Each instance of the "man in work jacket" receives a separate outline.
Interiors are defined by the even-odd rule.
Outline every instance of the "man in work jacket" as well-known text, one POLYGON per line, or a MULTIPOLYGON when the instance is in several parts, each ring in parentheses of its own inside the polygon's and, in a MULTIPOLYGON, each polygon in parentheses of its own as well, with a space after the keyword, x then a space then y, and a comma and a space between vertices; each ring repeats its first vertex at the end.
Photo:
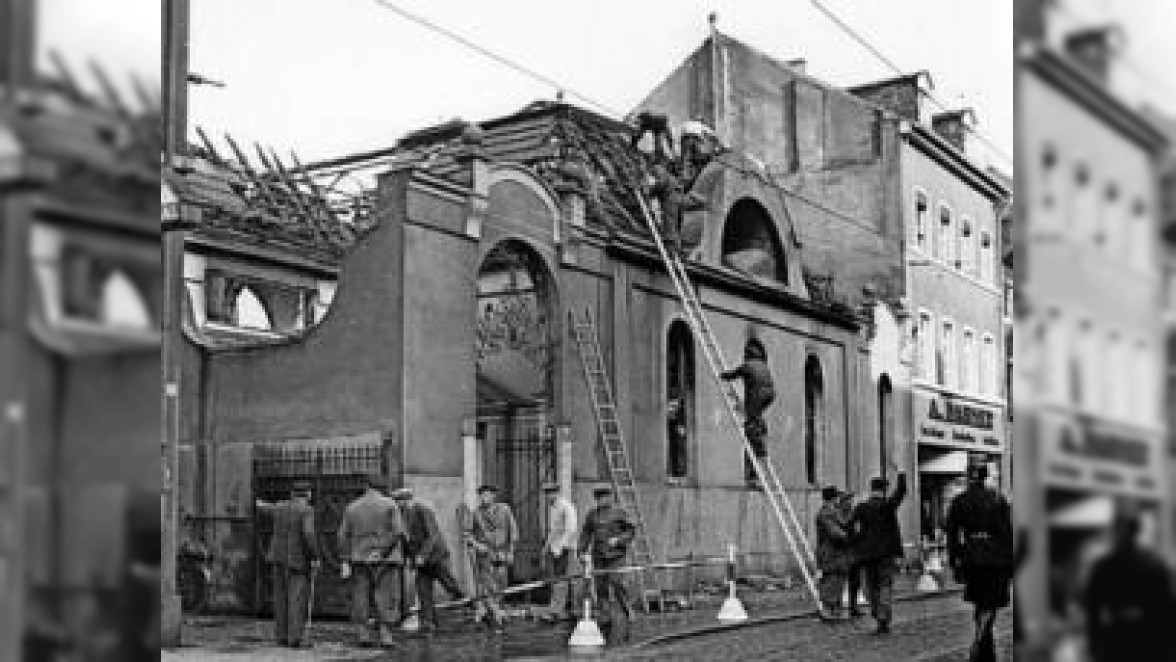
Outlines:
POLYGON ((368 476, 365 493, 346 507, 338 533, 338 551, 342 560, 341 571, 344 579, 351 578, 352 594, 352 623, 356 626, 360 645, 366 647, 375 643, 377 630, 380 643, 386 646, 393 645, 391 629, 399 620, 401 605, 401 577, 403 562, 404 523, 397 502, 381 493, 387 484, 381 475, 368 476))
POLYGON ((421 611, 421 633, 433 632, 438 628, 434 600, 434 582, 438 583, 455 599, 464 599, 465 595, 453 575, 450 566, 450 553, 440 532, 434 512, 428 505, 414 498, 413 493, 409 488, 401 488, 392 494, 401 507, 407 534, 405 550, 408 559, 416 566, 416 589, 421 611))
POLYGON ((871 497, 856 507, 850 525, 854 542, 854 558, 864 572, 868 599, 873 617, 877 622, 877 634, 889 633, 892 618, 893 584, 897 569, 897 560, 903 553, 897 511, 907 492, 906 474, 899 471, 894 492, 887 496, 888 482, 885 478, 877 477, 870 480, 871 497))
POLYGON ((518 527, 509 505, 498 501, 498 490, 494 486, 486 485, 478 489, 479 505, 472 516, 472 529, 467 541, 474 550, 474 568, 475 578, 482 598, 481 605, 486 610, 496 633, 501 633, 505 625, 506 614, 502 604, 502 591, 506 588, 508 580, 508 569, 513 562, 514 547, 518 540, 518 527))
MULTIPOLYGON (((548 518, 548 531, 544 547, 552 577, 558 579, 568 574, 572 554, 575 547, 577 532, 577 515, 573 503, 560 493, 560 484, 548 481, 543 487, 549 505, 548 518)), ((551 597, 545 620, 560 620, 570 615, 569 586, 567 582, 558 581, 551 587, 551 597)))
MULTIPOLYGON (((607 485, 601 485, 592 490, 598 505, 587 514, 579 542, 579 551, 582 556, 590 551, 593 571, 610 570, 622 567, 629 547, 635 536, 636 530, 625 511, 613 503, 613 488, 607 485)), ((632 613, 627 593, 620 575, 615 572, 595 575, 596 598, 603 607, 609 603, 620 607, 626 619, 631 621, 632 613)))
POLYGON ((273 594, 273 607, 276 630, 276 640, 279 645, 295 648, 309 648, 310 644, 304 637, 304 630, 309 611, 309 598, 313 574, 319 567, 320 554, 314 523, 314 513, 310 504, 311 486, 308 482, 300 481, 293 484, 289 500, 273 504, 260 500, 256 502, 258 510, 272 519, 273 532, 265 559, 272 566, 273 594))

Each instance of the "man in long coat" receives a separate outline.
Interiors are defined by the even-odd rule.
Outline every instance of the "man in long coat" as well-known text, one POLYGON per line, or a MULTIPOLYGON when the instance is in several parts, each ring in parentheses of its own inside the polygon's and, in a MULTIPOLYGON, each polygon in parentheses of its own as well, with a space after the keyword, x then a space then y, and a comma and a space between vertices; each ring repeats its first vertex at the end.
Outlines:
POLYGON ((995 662, 996 656, 993 627, 998 610, 1009 605, 1014 563, 1012 512, 1009 502, 1002 496, 985 485, 988 474, 983 464, 969 468, 967 489, 953 500, 949 508, 946 527, 949 562, 959 580, 965 583, 964 599, 975 606, 974 618, 976 633, 970 662, 995 662))
POLYGON ((848 529, 849 517, 840 504, 841 492, 834 486, 827 486, 822 491, 823 504, 816 517, 816 561, 821 574, 819 589, 822 605, 821 617, 825 620, 831 620, 839 616, 845 584, 852 562, 851 542, 848 529))
POLYGON ((873 616, 877 622, 877 634, 889 633, 892 618, 893 584, 897 569, 897 559, 902 556, 903 550, 897 512, 907 492, 906 473, 899 472, 895 489, 891 494, 887 494, 888 482, 885 478, 877 477, 870 480, 871 497, 856 507, 851 522, 851 535, 854 539, 854 557, 865 573, 867 595, 873 616))
POLYGON ((272 518, 273 532, 265 559, 271 565, 273 585, 273 606, 277 644, 293 648, 309 648, 310 644, 304 637, 305 622, 309 614, 309 599, 313 574, 319 567, 321 557, 314 524, 314 512, 310 504, 311 486, 308 482, 298 481, 292 487, 289 500, 273 504, 258 499, 256 503, 259 512, 272 518))
POLYGON ((455 599, 464 599, 465 595, 453 575, 450 565, 450 553, 440 532, 434 512, 428 505, 414 498, 413 493, 409 488, 400 488, 392 495, 400 505, 407 533, 405 549, 407 558, 414 564, 416 573, 416 590, 421 612, 421 632, 428 633, 437 630, 437 621, 434 600, 434 582, 438 583, 455 599))
POLYGON ((344 579, 350 578, 352 587, 352 622, 357 627, 360 646, 370 646, 375 642, 377 633, 381 645, 393 645, 391 628, 397 623, 400 616, 404 526, 398 503, 381 492, 386 486, 383 476, 373 475, 368 478, 365 492, 346 507, 338 533, 338 551, 342 561, 341 570, 344 579))
POLYGON ((479 507, 473 512, 472 531, 467 542, 474 548, 474 571, 484 607, 488 611, 492 627, 500 634, 506 622, 506 613, 503 607, 501 592, 506 588, 508 580, 508 569, 513 562, 514 549, 519 535, 516 522, 509 505, 499 501, 497 488, 487 485, 478 489, 479 507))
POLYGON ((1160 555, 1142 546, 1139 541, 1141 521, 1138 513, 1127 509, 1117 512, 1114 524, 1114 546, 1108 554, 1096 561, 1091 571, 1084 597, 1089 645, 1093 662, 1170 659, 1173 626, 1176 625, 1176 596, 1173 591, 1171 570, 1160 555))

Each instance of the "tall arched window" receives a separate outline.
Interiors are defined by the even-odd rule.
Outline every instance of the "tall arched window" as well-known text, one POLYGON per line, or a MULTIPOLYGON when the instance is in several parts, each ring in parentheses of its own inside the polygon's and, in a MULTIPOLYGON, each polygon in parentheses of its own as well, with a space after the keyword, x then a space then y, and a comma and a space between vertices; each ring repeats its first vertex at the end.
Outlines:
POLYGON ((890 455, 894 437, 894 420, 893 389, 889 375, 883 374, 878 382, 878 410, 879 432, 879 464, 883 478, 887 477, 888 464, 887 459, 890 455))
POLYGON ((668 478, 686 478, 689 473, 689 450, 693 427, 695 378, 692 335, 687 324, 680 320, 672 323, 668 332, 666 362, 666 421, 667 437, 666 470, 668 478))
POLYGON ((239 327, 244 328, 270 331, 273 327, 270 316, 264 304, 252 288, 245 286, 240 289, 234 299, 234 324, 239 327))
POLYGON ((722 263, 726 266, 757 276, 788 284, 788 271, 785 253, 778 237, 773 219, 761 205, 753 200, 744 198, 735 203, 727 214, 722 237, 722 263))
POLYGON ((819 360, 813 355, 806 360, 805 371, 805 470, 806 480, 810 485, 818 483, 818 454, 824 427, 824 394, 822 370, 819 360))

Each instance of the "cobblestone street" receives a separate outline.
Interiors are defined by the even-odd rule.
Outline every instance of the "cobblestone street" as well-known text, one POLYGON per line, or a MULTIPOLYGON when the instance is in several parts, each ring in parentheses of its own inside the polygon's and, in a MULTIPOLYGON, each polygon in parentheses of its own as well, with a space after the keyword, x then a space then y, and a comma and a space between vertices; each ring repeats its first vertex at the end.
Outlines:
MULTIPOLYGON (((225 619, 190 620, 186 635, 190 647, 164 654, 161 659, 170 662, 193 660, 235 662, 267 662, 271 660, 383 660, 460 661, 517 659, 692 660, 759 660, 763 659, 897 661, 946 662, 965 659, 971 630, 969 609, 954 592, 901 603, 896 608, 897 619, 893 634, 883 639, 871 635, 872 621, 866 617, 854 623, 824 624, 814 620, 798 594, 776 596, 769 610, 766 595, 749 595, 746 603, 753 620, 768 621, 658 643, 659 639, 714 628, 717 605, 708 604, 694 611, 644 616, 634 628, 631 645, 597 654, 570 653, 566 645, 572 624, 554 628, 523 620, 513 621, 504 637, 496 637, 457 620, 460 615, 452 613, 443 625, 443 633, 431 638, 403 634, 396 649, 377 651, 349 647, 350 630, 344 623, 319 623, 314 626, 314 649, 296 652, 270 646, 268 622, 225 619)), ((1005 613, 997 624, 1004 659, 1011 659, 1011 616, 1005 613)))

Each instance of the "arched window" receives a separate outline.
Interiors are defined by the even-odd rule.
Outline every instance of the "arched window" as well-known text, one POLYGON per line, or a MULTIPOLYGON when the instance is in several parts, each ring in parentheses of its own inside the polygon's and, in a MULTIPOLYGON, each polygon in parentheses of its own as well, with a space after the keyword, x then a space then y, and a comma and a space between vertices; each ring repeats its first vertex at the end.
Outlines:
POLYGON ((822 370, 819 360, 813 355, 806 360, 805 371, 805 458, 804 456, 806 481, 811 485, 818 484, 818 454, 824 427, 824 390, 822 370))
POLYGON ((894 435, 894 420, 893 389, 889 375, 883 374, 879 380, 878 389, 879 452, 879 464, 883 478, 887 478, 888 461, 893 443, 894 435))
POLYGON ((115 269, 105 279, 102 284, 100 317, 102 324, 145 330, 150 330, 153 325, 149 308, 134 281, 121 270, 115 269))
POLYGON ((672 478, 686 478, 689 473, 689 450, 693 429, 695 378, 692 335, 687 324, 680 320, 672 323, 668 332, 666 362, 666 381, 667 477, 672 478))
POLYGON ((245 286, 239 290, 234 299, 233 313, 234 311, 233 321, 236 326, 243 328, 269 331, 273 329, 272 321, 264 303, 251 287, 245 286))
POLYGON ((771 217, 761 205, 751 199, 742 199, 733 205, 726 218, 722 238, 722 264, 748 274, 788 284, 788 272, 785 254, 771 217))

